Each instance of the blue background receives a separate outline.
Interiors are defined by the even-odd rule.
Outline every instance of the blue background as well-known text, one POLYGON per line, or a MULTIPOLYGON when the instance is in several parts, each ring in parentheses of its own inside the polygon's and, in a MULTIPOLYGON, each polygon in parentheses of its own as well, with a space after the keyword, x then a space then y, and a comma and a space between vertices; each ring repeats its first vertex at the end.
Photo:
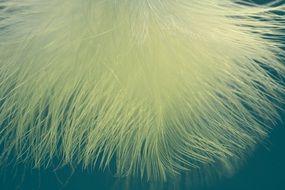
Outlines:
MULTIPOLYGON (((198 188, 196 190, 278 190, 285 190, 285 127, 281 120, 270 134, 268 139, 261 145, 259 145, 240 170, 233 176, 219 180, 215 183, 208 187, 198 188)), ((39 170, 19 165, 14 168, 6 168, 6 170, 0 170, 0 190, 12 190, 16 189, 31 190, 36 189, 47 190, 68 189, 66 190, 93 189, 125 189, 112 175, 111 172, 85 171, 78 169, 76 169, 73 173, 70 168, 62 168, 55 172, 49 168, 39 170)), ((131 189, 147 189, 138 184, 137 188, 133 185, 131 189)), ((270 0, 256 0, 256 2, 261 4, 266 2, 270 2, 270 0)), ((173 189, 183 189, 187 188, 182 185, 173 189)), ((285 118, 285 112, 281 113, 281 118, 285 118)))

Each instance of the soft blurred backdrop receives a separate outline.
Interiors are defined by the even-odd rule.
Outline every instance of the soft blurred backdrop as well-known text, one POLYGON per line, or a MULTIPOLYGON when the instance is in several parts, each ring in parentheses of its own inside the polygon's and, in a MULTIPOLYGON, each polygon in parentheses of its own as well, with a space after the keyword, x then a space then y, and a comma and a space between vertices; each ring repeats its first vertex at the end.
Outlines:
MULTIPOLYGON (((283 110, 283 113, 280 113, 281 117, 276 126, 264 143, 258 146, 245 162, 243 166, 232 177, 225 177, 206 187, 198 187, 193 190, 285 190, 285 184, 285 114, 283 110)), ((107 171, 103 172, 97 171, 84 171, 81 169, 59 168, 56 171, 50 168, 44 169, 32 169, 27 166, 19 165, 15 167, 7 167, 6 169, 0 170, 0 190, 12 190, 16 189, 25 190, 55 190, 59 189, 74 190, 82 190, 80 189, 92 190, 125 189, 126 187, 121 185, 113 176, 111 172, 107 171)), ((271 2, 273 0, 254 0, 253 2, 260 4, 271 2)), ((146 189, 145 187, 138 184, 138 186, 133 186, 129 189, 146 189)), ((175 187, 168 187, 171 189, 186 189, 187 187, 183 185, 175 187)), ((280 3, 284 3, 284 1, 280 1, 280 3)), ((285 109, 284 105, 281 106, 285 109)))

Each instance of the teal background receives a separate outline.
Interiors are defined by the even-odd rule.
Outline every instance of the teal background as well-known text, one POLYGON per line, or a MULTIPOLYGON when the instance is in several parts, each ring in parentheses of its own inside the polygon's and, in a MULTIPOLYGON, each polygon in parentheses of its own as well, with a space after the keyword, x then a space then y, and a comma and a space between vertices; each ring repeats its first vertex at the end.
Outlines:
MULTIPOLYGON (((269 135, 268 139, 263 144, 259 145, 245 163, 235 175, 221 179, 212 184, 207 187, 198 187, 193 190, 285 190, 285 127, 284 123, 285 113, 281 113, 281 119, 269 135)), ((25 190, 55 190, 59 189, 74 190, 92 190, 125 189, 125 186, 115 179, 112 173, 108 171, 104 172, 86 171, 77 168, 74 172, 69 168, 62 168, 55 172, 49 168, 40 170, 36 169, 32 169, 28 166, 18 165, 15 167, 7 167, 6 169, 0 170, 0 190, 12 190, 16 189, 25 190)), ((148 189, 143 185, 140 183, 134 185, 129 189, 148 189)), ((182 185, 178 187, 174 187, 168 183, 169 187, 165 186, 168 189, 186 189, 186 186, 182 185)), ((268 0, 255 0, 255 2, 260 4, 272 1, 268 0)), ((281 106, 285 109, 284 105, 281 106)))
MULTIPOLYGON (((280 122, 271 133, 269 138, 261 145, 256 149, 243 166, 236 174, 231 177, 221 179, 208 187, 203 187, 192 189, 195 190, 285 190, 285 128, 284 123, 280 122)), ((66 190, 92 190, 125 189, 125 187, 115 180, 112 176, 111 172, 107 172, 83 171, 79 169, 72 174, 70 169, 66 168, 59 169, 57 173, 49 169, 44 169, 40 170, 34 169, 24 169, 24 166, 19 166, 16 168, 8 168, 5 173, 1 174, 0 190, 12 190, 16 189, 25 190, 55 190, 59 189, 66 190), (18 172, 9 172, 13 170, 18 172), (67 184, 61 184, 65 182, 67 184)), ((186 186, 182 185, 178 187, 173 187, 170 182, 164 189, 188 189, 186 186)), ((138 189, 149 189, 138 183, 132 186, 129 190, 138 189)), ((285 113, 281 116, 285 119, 285 113)))

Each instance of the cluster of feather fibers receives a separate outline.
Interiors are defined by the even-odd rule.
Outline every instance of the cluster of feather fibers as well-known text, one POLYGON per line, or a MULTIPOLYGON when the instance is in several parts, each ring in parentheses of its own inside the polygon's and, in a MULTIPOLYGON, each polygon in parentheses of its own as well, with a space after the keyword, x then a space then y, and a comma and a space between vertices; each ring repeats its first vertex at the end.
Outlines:
POLYGON ((182 173, 200 170, 206 173, 224 174, 233 172, 244 157, 249 154, 256 144, 266 137, 278 117, 278 112, 284 93, 284 44, 282 40, 285 28, 284 3, 280 1, 259 5, 239 0, 52 0, 0 0, 0 124, 1 164, 13 157, 17 162, 32 163, 34 167, 50 167, 55 159, 59 159, 61 165, 81 166, 85 168, 108 168, 111 162, 115 161, 117 176, 137 176, 151 180, 164 180, 182 173))

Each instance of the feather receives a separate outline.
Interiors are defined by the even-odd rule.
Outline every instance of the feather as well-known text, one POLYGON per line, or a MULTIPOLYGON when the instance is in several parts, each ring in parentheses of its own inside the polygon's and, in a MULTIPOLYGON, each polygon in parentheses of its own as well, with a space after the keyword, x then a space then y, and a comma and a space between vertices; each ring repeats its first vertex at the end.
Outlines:
POLYGON ((278 111, 284 106, 284 53, 285 7, 283 1, 274 1, 261 5, 239 0, 143 0, 139 1, 123 0, 24 0, 1 0, 0 5, 0 123, 1 164, 12 156, 19 161, 32 164, 36 167, 51 167, 53 159, 59 159, 61 165, 81 166, 85 168, 108 168, 114 159, 116 163, 116 172, 118 176, 137 176, 151 180, 166 180, 170 177, 201 169, 206 176, 208 172, 218 175, 233 173, 246 156, 266 137, 279 116, 278 111))

